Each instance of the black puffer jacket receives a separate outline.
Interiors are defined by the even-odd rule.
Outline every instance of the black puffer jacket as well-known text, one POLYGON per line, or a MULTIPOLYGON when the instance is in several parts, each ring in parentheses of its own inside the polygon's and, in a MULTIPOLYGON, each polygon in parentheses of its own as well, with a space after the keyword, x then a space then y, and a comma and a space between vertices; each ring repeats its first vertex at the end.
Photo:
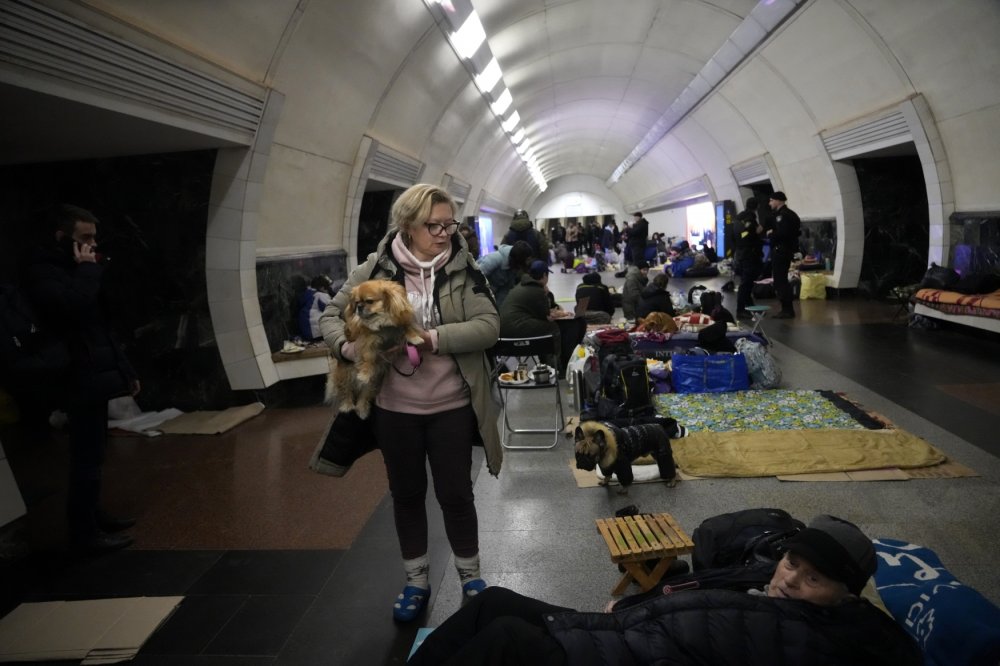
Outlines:
POLYGON ((802 601, 783 600, 725 590, 686 591, 656 598, 623 611, 612 613, 565 613, 546 616, 546 626, 567 652, 566 663, 575 666, 689 666, 784 666, 878 665, 919 666, 923 661, 918 647, 893 620, 866 601, 856 600, 834 607, 822 607, 802 601))
POLYGON ((37 249, 25 272, 23 284, 40 317, 50 330, 57 332, 67 342, 72 360, 72 370, 63 389, 68 391, 70 399, 84 397, 102 400, 128 394, 137 375, 123 352, 107 321, 104 302, 101 298, 101 280, 103 268, 100 264, 86 262, 77 264, 63 247, 55 246, 37 249))
POLYGON ((644 318, 653 312, 662 312, 672 317, 676 314, 670 294, 665 290, 651 283, 644 287, 640 295, 640 299, 636 307, 636 318, 644 318))

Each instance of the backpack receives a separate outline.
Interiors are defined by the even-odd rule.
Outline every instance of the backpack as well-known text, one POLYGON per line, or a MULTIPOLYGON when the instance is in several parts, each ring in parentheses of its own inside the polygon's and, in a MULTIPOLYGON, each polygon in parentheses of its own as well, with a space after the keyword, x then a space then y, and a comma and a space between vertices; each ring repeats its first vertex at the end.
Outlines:
MULTIPOLYGON (((694 306, 696 299, 700 304, 700 300, 703 293, 708 291, 707 287, 700 284, 696 284, 689 289, 687 296, 688 305, 694 306)), ((709 314, 707 311, 705 314, 709 314)))
MULTIPOLYGON (((69 369, 71 361, 68 348, 64 342, 46 330, 40 323, 27 297, 16 286, 5 284, 0 286, 0 367, 5 378, 10 378, 19 384, 25 382, 41 386, 51 380, 56 380, 69 369)), ((23 388, 21 385, 8 388, 23 388)))
POLYGON ((601 361, 601 386, 597 404, 599 418, 626 418, 655 413, 651 398, 653 388, 645 359, 633 354, 610 354, 601 361))
POLYGON ((793 518, 785 510, 770 508, 757 508, 722 514, 704 520, 692 534, 694 545, 692 556, 692 566, 695 571, 748 564, 764 560, 778 554, 780 543, 806 527, 803 523, 793 518))

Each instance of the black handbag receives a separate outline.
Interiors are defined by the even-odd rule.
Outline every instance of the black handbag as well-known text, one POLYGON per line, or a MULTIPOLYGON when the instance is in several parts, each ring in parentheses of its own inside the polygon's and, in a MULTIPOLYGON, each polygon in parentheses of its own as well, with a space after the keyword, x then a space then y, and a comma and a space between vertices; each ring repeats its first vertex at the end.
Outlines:
POLYGON ((377 448, 377 444, 370 417, 362 420, 355 411, 337 413, 334 417, 308 464, 309 469, 320 474, 338 477, 344 476, 356 460, 377 448))

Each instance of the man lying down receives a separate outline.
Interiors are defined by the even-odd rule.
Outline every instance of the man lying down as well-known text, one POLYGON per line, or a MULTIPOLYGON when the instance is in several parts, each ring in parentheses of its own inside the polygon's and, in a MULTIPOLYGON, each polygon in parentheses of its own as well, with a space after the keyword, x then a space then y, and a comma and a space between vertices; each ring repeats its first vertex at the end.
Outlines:
POLYGON ((407 664, 416 665, 529 664, 533 666, 652 665, 876 665, 922 665, 921 650, 894 620, 858 595, 878 566, 872 542, 853 523, 823 514, 784 544, 785 550, 768 584, 749 593, 720 589, 687 590, 657 595, 634 604, 619 601, 619 609, 608 613, 579 612, 533 599, 500 587, 487 588, 434 630, 407 664))

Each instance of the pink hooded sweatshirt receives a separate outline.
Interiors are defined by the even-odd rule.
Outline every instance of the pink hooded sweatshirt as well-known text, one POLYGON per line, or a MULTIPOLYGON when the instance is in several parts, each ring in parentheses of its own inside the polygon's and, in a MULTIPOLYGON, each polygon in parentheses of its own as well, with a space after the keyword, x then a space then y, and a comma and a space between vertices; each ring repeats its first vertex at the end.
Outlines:
POLYGON ((469 391, 454 359, 449 355, 437 355, 438 344, 436 326, 440 324, 439 313, 434 306, 434 292, 435 276, 450 260, 450 249, 427 262, 419 261, 402 242, 400 234, 392 240, 392 252, 404 271, 407 294, 415 312, 416 324, 430 332, 434 352, 421 352, 422 360, 411 376, 405 376, 412 368, 406 354, 399 355, 393 364, 400 372, 390 371, 376 399, 376 404, 386 410, 414 414, 433 414, 457 408, 471 403, 469 391))

